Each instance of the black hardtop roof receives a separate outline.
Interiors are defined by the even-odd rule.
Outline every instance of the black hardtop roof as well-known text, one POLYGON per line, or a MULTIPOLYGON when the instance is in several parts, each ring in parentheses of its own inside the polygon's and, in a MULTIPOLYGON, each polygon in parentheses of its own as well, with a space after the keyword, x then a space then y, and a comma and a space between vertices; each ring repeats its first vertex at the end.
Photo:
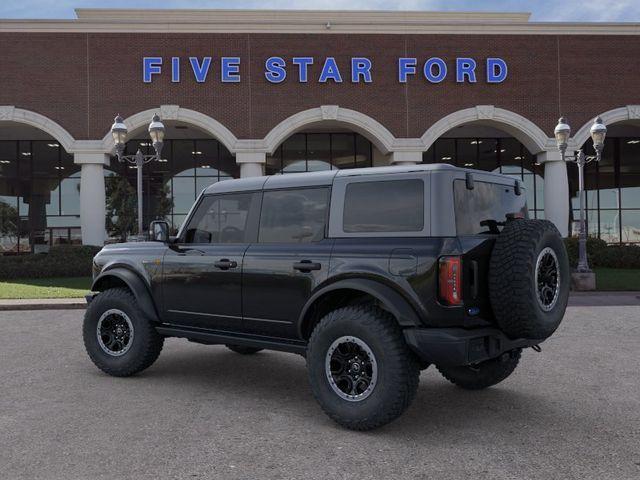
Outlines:
POLYGON ((221 181, 211 185, 204 190, 203 194, 227 193, 241 191, 252 191, 264 189, 275 189, 332 185, 334 178, 373 175, 391 175, 401 173, 443 171, 449 170, 494 176, 498 179, 505 180, 505 175, 477 170, 460 168, 449 164, 419 164, 415 165, 374 167, 352 169, 332 170, 304 173, 297 173, 245 178, 221 181))

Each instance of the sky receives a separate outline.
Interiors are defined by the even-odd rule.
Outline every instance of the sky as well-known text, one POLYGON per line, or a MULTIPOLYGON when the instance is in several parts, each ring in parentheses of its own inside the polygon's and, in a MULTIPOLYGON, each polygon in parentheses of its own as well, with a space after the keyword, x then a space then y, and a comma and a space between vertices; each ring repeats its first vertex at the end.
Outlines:
POLYGON ((531 21, 569 21, 607 22, 614 21, 640 22, 640 0, 449 0, 258 0, 162 0, 78 0, 0 0, 0 18, 75 18, 74 8, 159 8, 205 8, 300 9, 391 10, 461 11, 524 12, 532 12, 531 21))

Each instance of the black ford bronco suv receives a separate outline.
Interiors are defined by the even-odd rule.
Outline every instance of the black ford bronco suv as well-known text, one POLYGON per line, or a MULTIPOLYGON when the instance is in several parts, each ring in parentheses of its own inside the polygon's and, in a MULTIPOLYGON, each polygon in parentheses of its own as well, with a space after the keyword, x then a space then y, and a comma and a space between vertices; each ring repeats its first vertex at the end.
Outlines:
POLYGON ((415 397, 420 371, 433 363, 446 379, 465 389, 482 389, 503 381, 516 369, 523 348, 536 347, 557 329, 566 309, 569 286, 568 257, 559 232, 550 221, 528 219, 525 190, 519 179, 444 165, 417 165, 293 174, 223 181, 206 188, 196 201, 176 238, 169 238, 166 222, 152 221, 149 241, 107 245, 95 256, 93 292, 84 319, 83 336, 88 355, 101 370, 113 376, 130 376, 150 366, 159 356, 165 337, 180 337, 203 344, 222 344, 241 354, 253 354, 265 348, 305 355, 312 393, 328 416, 348 429, 367 430, 386 424, 401 415, 415 397))

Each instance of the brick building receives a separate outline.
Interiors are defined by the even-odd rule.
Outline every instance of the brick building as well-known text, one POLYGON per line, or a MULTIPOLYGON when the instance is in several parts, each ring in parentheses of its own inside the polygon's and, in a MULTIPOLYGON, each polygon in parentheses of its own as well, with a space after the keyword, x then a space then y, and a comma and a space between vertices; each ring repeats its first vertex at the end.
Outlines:
POLYGON ((562 163, 552 133, 559 116, 566 116, 573 128, 570 149, 590 148, 588 128, 598 114, 609 128, 602 163, 589 165, 586 177, 589 232, 611 243, 640 242, 640 91, 639 87, 640 25, 627 23, 533 23, 526 14, 396 12, 127 10, 77 10, 77 20, 0 20, 0 252, 40 251, 59 243, 103 244, 110 232, 105 231, 105 209, 110 183, 124 176, 135 186, 135 168, 115 161, 109 129, 116 114, 122 114, 130 132, 127 151, 151 150, 146 128, 153 114, 158 112, 168 129, 162 159, 144 168, 145 223, 160 216, 178 228, 202 187, 232 177, 383 165, 439 162, 506 173, 520 178, 526 186, 531 216, 552 219, 565 235, 574 231, 578 208, 576 167, 562 163))

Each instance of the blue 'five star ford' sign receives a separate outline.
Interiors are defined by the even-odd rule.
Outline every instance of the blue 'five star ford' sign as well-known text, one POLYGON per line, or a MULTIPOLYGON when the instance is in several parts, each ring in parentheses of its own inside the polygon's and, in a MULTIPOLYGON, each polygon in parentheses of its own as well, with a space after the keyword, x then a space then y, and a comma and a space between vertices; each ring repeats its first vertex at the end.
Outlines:
MULTIPOLYGON (((327 57, 317 62, 313 57, 294 57, 289 60, 278 56, 266 58, 264 65, 264 76, 269 83, 281 83, 289 77, 300 84, 312 81, 321 83, 349 81, 353 83, 373 83, 375 74, 375 69, 372 61, 365 57, 351 57, 347 71, 341 71, 334 57, 327 57)), ((450 68, 457 83, 476 83, 479 77, 487 83, 503 83, 507 77, 508 69, 505 59, 491 57, 484 59, 484 68, 480 71, 477 60, 466 57, 459 57, 449 63, 439 57, 430 57, 423 63, 416 58, 402 57, 397 59, 397 81, 405 84, 410 78, 420 75, 429 82, 436 84, 445 80, 449 75, 450 68)), ((198 84, 205 82, 212 67, 212 57, 189 57, 185 59, 178 57, 172 57, 166 63, 173 83, 179 83, 183 73, 192 76, 198 84)), ((219 68, 220 81, 224 83, 237 83, 241 81, 240 69, 241 57, 220 57, 219 68)), ((162 75, 165 62, 163 57, 143 57, 143 81, 150 84, 155 76, 162 75)))

